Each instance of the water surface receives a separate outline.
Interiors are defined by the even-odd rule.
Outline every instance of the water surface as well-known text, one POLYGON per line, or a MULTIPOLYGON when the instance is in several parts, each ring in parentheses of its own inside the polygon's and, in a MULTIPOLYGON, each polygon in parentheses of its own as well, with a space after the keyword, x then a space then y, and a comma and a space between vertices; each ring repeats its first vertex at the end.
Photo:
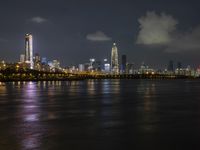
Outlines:
POLYGON ((158 150, 176 150, 191 149, 193 150, 200 149, 200 80, 85 80, 87 81, 45 82, 22 82, 0 83, 0 150, 90 150, 141 150, 145 149, 158 150))

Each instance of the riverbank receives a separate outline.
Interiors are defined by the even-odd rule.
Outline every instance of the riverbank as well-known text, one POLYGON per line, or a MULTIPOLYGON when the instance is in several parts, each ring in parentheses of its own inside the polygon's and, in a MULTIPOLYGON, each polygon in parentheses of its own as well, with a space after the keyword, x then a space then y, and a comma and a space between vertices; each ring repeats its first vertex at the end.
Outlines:
POLYGON ((199 79, 199 77, 191 76, 180 75, 172 74, 113 74, 93 73, 75 73, 55 72, 48 72, 33 70, 16 70, 9 69, 1 71, 0 72, 0 82, 4 82, 21 81, 72 81, 76 80, 95 79, 199 79))
POLYGON ((0 82, 9 82, 28 81, 35 81, 33 82, 42 81, 76 81, 81 80, 96 79, 100 79, 98 80, 105 79, 137 79, 145 79, 160 80, 171 79, 169 80, 178 79, 199 79, 199 77, 186 76, 176 75, 78 75, 54 74, 37 75, 37 76, 30 74, 25 76, 20 74, 16 75, 9 76, 4 75, 0 77, 0 82))

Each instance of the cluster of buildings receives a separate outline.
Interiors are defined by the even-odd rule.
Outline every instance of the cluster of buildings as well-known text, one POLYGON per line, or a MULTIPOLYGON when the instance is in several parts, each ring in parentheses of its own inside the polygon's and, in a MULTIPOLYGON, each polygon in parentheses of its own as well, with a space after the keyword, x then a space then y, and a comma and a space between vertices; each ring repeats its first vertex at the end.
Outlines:
POLYGON ((33 49, 33 36, 30 34, 26 34, 25 37, 25 53, 20 55, 20 61, 18 63, 19 68, 27 68, 36 70, 41 71, 53 71, 53 72, 62 70, 62 68, 60 66, 60 62, 57 60, 49 61, 48 62, 46 57, 42 57, 37 53, 34 54, 33 49))
POLYGON ((111 58, 109 62, 109 59, 105 58, 102 60, 97 60, 94 58, 90 58, 88 62, 81 64, 80 64, 77 66, 72 66, 67 68, 67 71, 71 73, 84 73, 91 72, 98 73, 115 74, 133 74, 134 72, 134 64, 127 63, 127 59, 126 55, 122 55, 122 62, 120 66, 119 60, 118 49, 116 43, 113 43, 112 49, 111 52, 111 58))
POLYGON ((190 67, 189 64, 187 67, 183 67, 181 62, 177 62, 177 65, 175 65, 174 61, 170 60, 168 65, 167 69, 165 69, 164 73, 167 74, 177 75, 192 76, 200 76, 200 68, 195 69, 190 67))
POLYGON ((106 58, 100 61, 93 58, 89 59, 89 61, 83 64, 79 64, 78 66, 72 66, 67 68, 67 71, 73 73, 85 73, 89 72, 109 74, 144 74, 148 72, 149 73, 155 73, 154 69, 152 69, 147 66, 143 63, 139 69, 136 69, 134 63, 128 63, 127 60, 127 56, 122 54, 121 59, 121 61, 118 53, 118 49, 116 43, 113 43, 113 45, 111 51, 111 56, 110 61, 106 58))
POLYGON ((60 67, 60 62, 57 60, 47 61, 47 57, 41 57, 38 53, 34 53, 33 48, 33 36, 30 34, 26 34, 25 37, 25 49, 24 54, 20 54, 20 61, 17 63, 12 64, 8 64, 3 61, 0 62, 0 70, 11 67, 15 67, 17 69, 31 69, 40 71, 55 72, 61 71, 63 72, 72 73, 83 74, 87 73, 112 74, 116 75, 121 74, 158 74, 175 75, 196 76, 200 76, 200 68, 195 70, 196 69, 192 69, 189 65, 187 68, 183 68, 181 63, 177 61, 177 67, 174 67, 174 63, 173 61, 169 61, 168 67, 164 70, 158 70, 151 68, 143 63, 142 64, 139 68, 135 67, 134 63, 128 63, 127 61, 127 57, 126 55, 122 55, 120 60, 118 51, 117 44, 113 43, 110 60, 106 58, 102 60, 97 60, 93 58, 89 59, 89 61, 85 63, 81 64, 77 66, 71 66, 63 68, 60 67))
POLYGON ((199 77, 200 75, 200 68, 195 70, 189 66, 188 66, 185 68, 183 68, 181 62, 177 62, 177 67, 173 67, 175 66, 173 61, 169 61, 168 67, 167 68, 163 70, 159 69, 154 69, 143 63, 141 65, 139 68, 136 68, 134 63, 128 63, 126 55, 122 55, 121 58, 121 60, 119 59, 118 50, 116 43, 113 43, 113 45, 111 51, 111 58, 109 62, 108 59, 104 59, 101 61, 97 60, 93 58, 89 59, 89 62, 83 63, 85 64, 80 64, 77 66, 68 67, 67 70, 68 72, 73 73, 85 73, 89 72, 109 74, 150 74, 155 75, 153 74, 171 75, 175 75, 192 76, 199 77))

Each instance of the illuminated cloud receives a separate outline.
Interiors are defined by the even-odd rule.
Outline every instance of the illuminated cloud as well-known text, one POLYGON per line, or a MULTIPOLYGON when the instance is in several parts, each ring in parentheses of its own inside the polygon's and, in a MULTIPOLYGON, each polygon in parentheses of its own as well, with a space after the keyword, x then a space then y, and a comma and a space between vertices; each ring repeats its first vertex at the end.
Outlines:
POLYGON ((136 44, 139 44, 149 46, 163 46, 159 48, 161 48, 166 52, 175 53, 173 52, 193 51, 200 50, 200 25, 193 29, 186 32, 179 32, 176 30, 176 26, 179 22, 170 15, 164 14, 166 13, 157 14, 154 12, 147 12, 146 16, 139 18, 140 27, 139 34, 138 33, 136 44))
POLYGON ((112 38, 106 35, 104 32, 100 31, 95 31, 97 32, 89 34, 86 36, 87 40, 94 41, 100 41, 98 42, 104 41, 108 41, 112 40, 112 38))
POLYGON ((37 23, 41 24, 39 23, 43 23, 47 21, 47 19, 37 16, 38 17, 34 17, 29 20, 32 22, 37 23))
POLYGON ((171 36, 172 32, 176 29, 176 25, 178 24, 178 21, 176 20, 170 15, 164 14, 166 13, 156 14, 156 13, 152 11, 153 12, 147 12, 146 16, 143 16, 138 20, 140 24, 140 28, 139 35, 138 35, 136 43, 138 44, 153 45, 155 44, 164 45, 170 42, 171 40, 171 36))

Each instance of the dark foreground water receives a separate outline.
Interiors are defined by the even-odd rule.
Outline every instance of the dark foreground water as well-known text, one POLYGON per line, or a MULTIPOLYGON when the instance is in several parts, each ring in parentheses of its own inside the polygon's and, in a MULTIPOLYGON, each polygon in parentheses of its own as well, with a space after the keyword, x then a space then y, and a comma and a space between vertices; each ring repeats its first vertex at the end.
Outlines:
POLYGON ((200 150, 200 80, 89 80, 87 81, 59 82, 38 82, 0 83, 0 150, 96 150, 175 150, 200 150))

